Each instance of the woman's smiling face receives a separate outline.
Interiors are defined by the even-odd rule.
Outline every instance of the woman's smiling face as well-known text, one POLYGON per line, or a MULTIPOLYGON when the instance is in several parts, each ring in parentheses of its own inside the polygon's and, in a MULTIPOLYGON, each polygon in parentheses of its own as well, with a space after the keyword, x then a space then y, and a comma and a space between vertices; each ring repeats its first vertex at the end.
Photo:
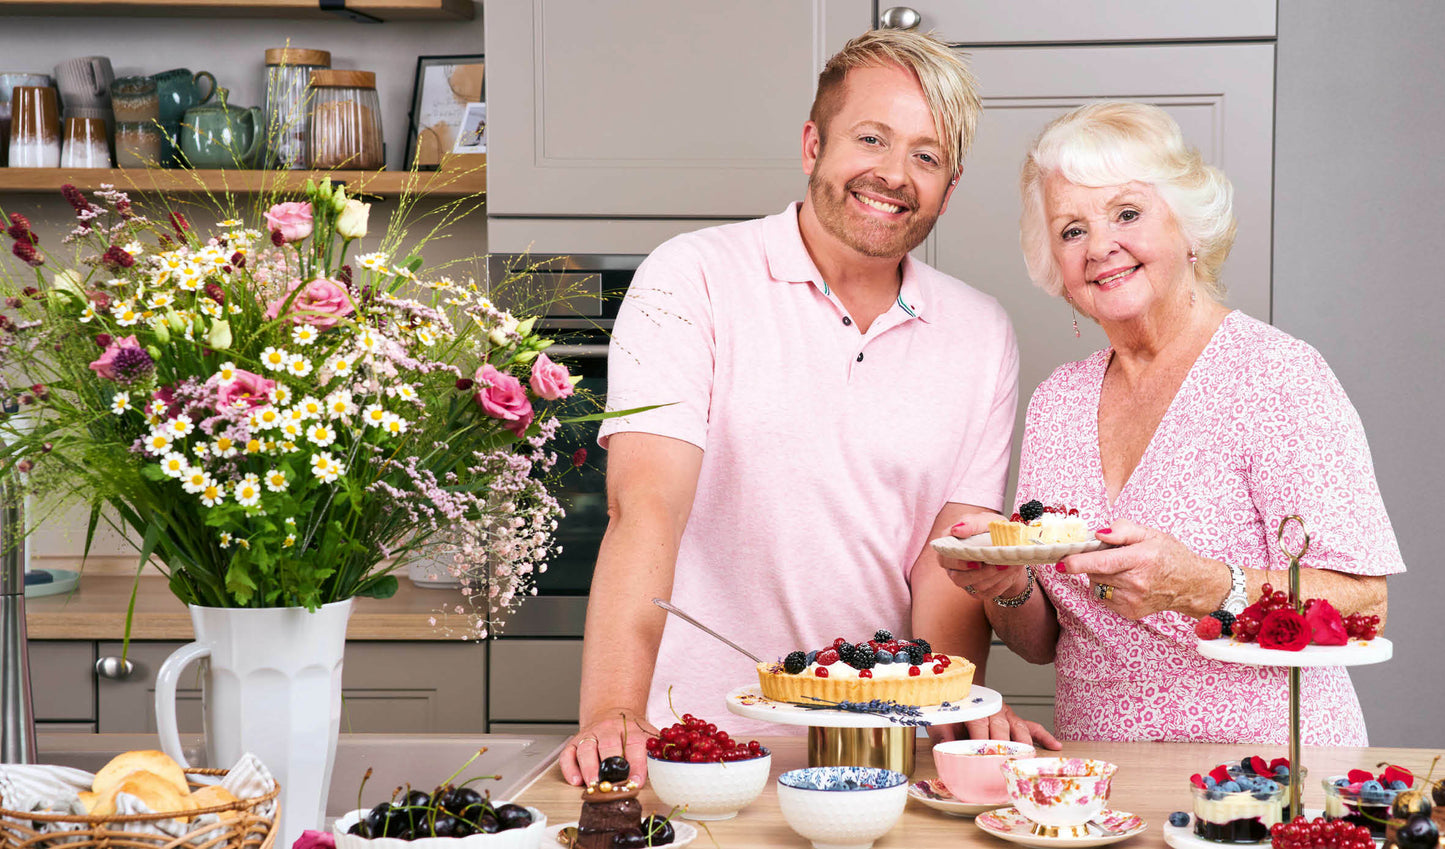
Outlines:
POLYGON ((1065 292, 1078 309, 1104 325, 1145 319, 1173 299, 1187 298, 1194 283, 1189 260, 1190 248, 1166 202, 1151 185, 1139 182, 1099 187, 1079 186, 1055 171, 1044 181, 1044 205, 1053 255, 1059 269, 1065 292))

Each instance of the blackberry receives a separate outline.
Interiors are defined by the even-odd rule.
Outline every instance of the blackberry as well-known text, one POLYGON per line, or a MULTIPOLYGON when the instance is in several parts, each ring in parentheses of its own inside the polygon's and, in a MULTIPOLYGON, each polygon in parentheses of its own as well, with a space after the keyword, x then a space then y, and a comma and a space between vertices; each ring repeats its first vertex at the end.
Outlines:
POLYGON ((1221 624, 1221 636, 1226 637, 1233 636, 1232 626, 1235 620, 1234 614, 1223 610, 1216 610, 1208 615, 1219 620, 1221 624))
POLYGON ((893 634, 888 630, 884 629, 880 629, 875 632, 874 640, 880 643, 887 642, 893 639, 893 634))
POLYGON ((1044 506, 1039 500, 1032 500, 1020 506, 1018 513, 1024 523, 1031 522, 1043 515, 1045 511, 1044 506))
POLYGON ((875 652, 865 643, 854 647, 852 659, 848 661, 848 665, 858 670, 871 669, 875 666, 875 652))
POLYGON ((840 660, 846 664, 852 666, 854 657, 856 653, 856 647, 852 644, 844 642, 837 645, 837 650, 840 660))
POLYGON ((793 651, 784 658, 784 670, 790 674, 799 674, 807 668, 808 663, 805 652, 800 651, 793 651))
POLYGON ((920 638, 916 638, 912 641, 914 645, 921 647, 924 653, 932 653, 931 644, 927 640, 920 638))
POLYGON ((905 651, 907 652, 909 663, 916 666, 922 665, 924 656, 928 653, 923 646, 915 644, 906 647, 905 651))

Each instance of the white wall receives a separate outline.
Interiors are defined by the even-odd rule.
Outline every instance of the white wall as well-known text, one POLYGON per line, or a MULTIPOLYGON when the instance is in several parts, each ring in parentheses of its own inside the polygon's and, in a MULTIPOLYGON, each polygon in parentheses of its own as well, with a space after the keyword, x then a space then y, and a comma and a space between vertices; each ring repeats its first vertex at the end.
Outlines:
POLYGON ((1445 50, 1445 8, 1436 0, 1394 0, 1388 3, 1361 3, 1356 0, 1281 0, 1278 43, 1275 186, 1274 323, 1319 348, 1343 384, 1366 425, 1380 485, 1409 571, 1391 580, 1388 633, 1397 648, 1392 663, 1353 670, 1374 745, 1435 747, 1445 741, 1439 719, 1445 695, 1439 624, 1445 593, 1445 574, 1436 563, 1445 457, 1441 436, 1445 401, 1440 392, 1444 369, 1445 269, 1445 170, 1440 143, 1445 136, 1445 50))

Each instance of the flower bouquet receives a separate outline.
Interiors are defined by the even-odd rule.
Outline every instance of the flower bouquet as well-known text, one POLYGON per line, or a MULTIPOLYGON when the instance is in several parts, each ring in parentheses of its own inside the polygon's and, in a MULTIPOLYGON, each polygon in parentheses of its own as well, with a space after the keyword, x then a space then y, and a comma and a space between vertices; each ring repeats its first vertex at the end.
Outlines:
POLYGON ((455 560, 470 601, 471 633, 483 638, 526 593, 550 551, 560 508, 545 486, 556 458, 547 447, 559 424, 547 408, 572 394, 576 379, 543 352, 551 343, 534 332, 534 324, 497 307, 475 283, 425 275, 418 254, 396 259, 379 252, 349 257, 353 242, 367 233, 370 207, 336 187, 308 182, 301 199, 275 204, 255 221, 221 220, 215 233, 201 234, 178 212, 159 222, 142 215, 124 193, 105 188, 90 198, 71 186, 63 187, 78 221, 66 242, 78 246, 78 262, 61 268, 26 220, 16 213, 5 218, 13 255, 34 270, 17 280, 0 277, 6 308, 0 315, 0 391, 14 421, 0 462, 28 476, 32 491, 91 504, 89 542, 106 505, 139 546, 142 564, 154 559, 178 597, 191 605, 220 608, 318 607, 357 596, 389 597, 398 586, 392 568, 419 550, 455 560))

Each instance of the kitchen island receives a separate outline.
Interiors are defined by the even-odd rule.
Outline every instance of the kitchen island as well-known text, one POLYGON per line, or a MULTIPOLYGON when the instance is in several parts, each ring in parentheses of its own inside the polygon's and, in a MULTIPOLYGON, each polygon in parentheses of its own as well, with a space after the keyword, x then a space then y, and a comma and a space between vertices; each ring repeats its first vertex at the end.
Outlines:
MULTIPOLYGON (((1163 828, 1171 811, 1191 809, 1188 776, 1227 761, 1235 762, 1255 754, 1268 760, 1286 755, 1285 745, 1085 742, 1066 742, 1062 755, 1099 758, 1118 764, 1111 797, 1111 808, 1141 815, 1149 825, 1146 831, 1118 844, 1124 846, 1164 846, 1163 828)), ((807 765, 806 741, 803 736, 760 738, 773 754, 770 782, 760 797, 731 820, 705 823, 717 845, 729 849, 750 849, 754 847, 796 847, 806 849, 810 844, 788 827, 779 810, 775 780, 782 772, 807 765)), ((900 820, 890 832, 874 844, 879 849, 927 849, 958 846, 1005 847, 1010 844, 980 830, 971 820, 945 815, 910 799, 900 820)), ((1303 800, 1307 811, 1323 807, 1323 790, 1319 779, 1358 768, 1375 770, 1378 763, 1403 765, 1424 778, 1439 750, 1391 748, 1304 748, 1303 761, 1308 771, 1303 800)), ((519 801, 540 808, 554 825, 577 820, 581 790, 566 784, 555 764, 521 793, 519 801)), ((927 739, 919 739, 914 780, 937 778, 927 739)), ((644 786, 641 798, 644 813, 667 813, 651 789, 644 786)), ((714 843, 702 832, 694 846, 705 847, 714 843)))

